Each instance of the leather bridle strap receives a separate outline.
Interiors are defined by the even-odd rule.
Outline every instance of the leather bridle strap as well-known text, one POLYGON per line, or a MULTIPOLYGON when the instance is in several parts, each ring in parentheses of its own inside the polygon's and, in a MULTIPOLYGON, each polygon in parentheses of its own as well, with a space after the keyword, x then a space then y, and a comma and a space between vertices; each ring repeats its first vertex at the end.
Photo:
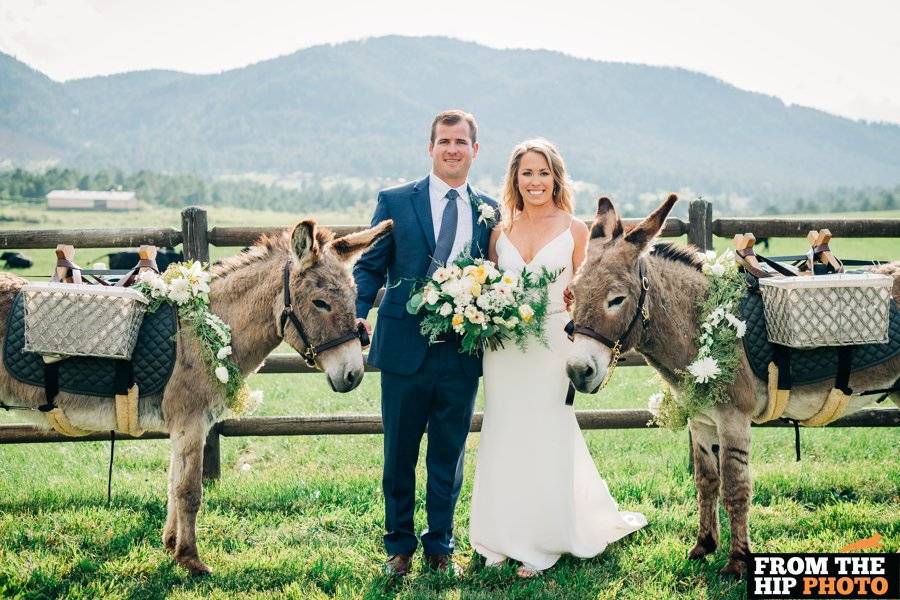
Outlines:
POLYGON ((310 367, 318 367, 317 360, 318 354, 352 340, 359 339, 363 347, 369 346, 369 339, 365 327, 361 324, 353 331, 348 332, 336 338, 314 346, 308 338, 301 322, 294 312, 290 292, 290 272, 291 262, 289 258, 285 263, 283 271, 283 290, 284 306, 281 314, 279 328, 281 337, 284 338, 285 328, 289 319, 304 344, 304 350, 300 353, 306 363, 310 367))

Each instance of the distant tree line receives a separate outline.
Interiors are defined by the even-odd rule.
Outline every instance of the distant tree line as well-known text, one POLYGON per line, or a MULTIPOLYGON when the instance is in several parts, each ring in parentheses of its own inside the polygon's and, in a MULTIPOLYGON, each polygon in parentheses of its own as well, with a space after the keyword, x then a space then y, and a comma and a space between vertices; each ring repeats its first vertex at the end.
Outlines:
POLYGON ((846 187, 817 191, 806 197, 787 198, 782 202, 774 202, 767 205, 762 214, 842 213, 846 212, 885 211, 900 209, 900 184, 892 189, 877 187, 854 188, 846 187))
POLYGON ((51 168, 41 173, 18 168, 0 172, 0 201, 39 202, 44 200, 47 193, 55 189, 72 189, 101 191, 112 190, 135 191, 138 199, 150 205, 177 208, 191 205, 226 206, 286 212, 341 211, 365 206, 375 199, 377 192, 376 185, 345 182, 333 182, 325 178, 308 178, 299 183, 296 189, 244 180, 214 180, 191 174, 163 174, 146 171, 128 173, 118 170, 102 170, 92 173, 84 173, 68 168, 51 168))
MULTIPOLYGON (((193 174, 164 174, 148 171, 129 173, 118 170, 102 170, 88 174, 71 168, 52 168, 41 172, 15 168, 0 172, 0 202, 43 202, 47 193, 54 189, 107 190, 135 191, 139 199, 149 205, 177 208, 193 205, 307 213, 323 211, 367 214, 372 208, 379 189, 391 184, 376 180, 343 179, 323 176, 307 176, 288 187, 243 179, 212 179, 193 174)), ((791 214, 900 210, 900 184, 892 189, 879 187, 826 189, 804 195, 779 194, 760 199, 727 194, 702 196, 712 202, 716 214, 724 216, 752 216, 762 214, 791 214)), ((602 190, 598 186, 583 183, 576 186, 576 211, 579 216, 591 218, 599 195, 611 195, 623 216, 638 217, 652 211, 671 190, 662 190, 637 194, 602 190)), ((701 195, 697 190, 686 189, 676 190, 682 200, 673 216, 686 217, 688 201, 701 195)), ((497 195, 499 186, 482 185, 489 194, 497 195)))

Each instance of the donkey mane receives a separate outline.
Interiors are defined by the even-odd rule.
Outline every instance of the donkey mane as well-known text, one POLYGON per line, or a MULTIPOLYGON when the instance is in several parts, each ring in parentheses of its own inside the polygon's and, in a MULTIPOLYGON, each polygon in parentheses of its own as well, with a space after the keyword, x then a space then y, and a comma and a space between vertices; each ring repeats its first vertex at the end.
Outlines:
POLYGON ((653 250, 653 255, 668 260, 685 264, 697 270, 701 270, 703 262, 698 255, 698 249, 693 246, 686 246, 678 245, 670 242, 654 243, 653 250))
MULTIPOLYGON (((224 277, 246 266, 266 259, 275 254, 286 253, 290 251, 290 237, 293 227, 289 227, 283 230, 262 235, 253 244, 236 255, 228 257, 216 262, 211 269, 212 274, 218 278, 224 277)), ((316 231, 317 243, 321 246, 334 239, 334 234, 326 228, 318 227, 316 231)))

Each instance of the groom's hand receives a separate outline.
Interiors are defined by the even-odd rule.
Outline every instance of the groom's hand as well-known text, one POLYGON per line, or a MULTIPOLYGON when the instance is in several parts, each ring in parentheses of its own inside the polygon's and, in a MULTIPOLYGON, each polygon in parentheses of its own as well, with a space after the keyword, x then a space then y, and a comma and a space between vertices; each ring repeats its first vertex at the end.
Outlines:
POLYGON ((368 335, 371 336, 372 334, 372 327, 368 322, 366 319, 361 318, 357 318, 356 320, 356 324, 359 325, 360 323, 364 326, 366 330, 368 335))

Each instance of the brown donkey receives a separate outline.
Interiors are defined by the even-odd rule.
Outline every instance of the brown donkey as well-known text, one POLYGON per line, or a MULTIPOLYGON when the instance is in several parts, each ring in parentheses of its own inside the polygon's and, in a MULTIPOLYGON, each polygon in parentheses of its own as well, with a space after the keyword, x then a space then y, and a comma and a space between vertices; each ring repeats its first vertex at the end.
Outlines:
MULTIPOLYGON (((290 260, 289 278, 293 312, 302 325, 309 343, 316 347, 355 331, 355 286, 350 271, 352 262, 373 243, 391 231, 392 221, 386 221, 373 228, 338 238, 309 219, 277 235, 265 236, 249 249, 214 266, 209 295, 212 311, 231 327, 233 359, 245 376, 253 373, 282 340, 301 353, 306 345, 289 319, 282 332, 280 319, 284 306, 284 268, 290 260)), ((204 442, 209 430, 225 413, 225 389, 211 376, 201 357, 197 341, 187 328, 179 328, 176 364, 163 394, 139 398, 139 429, 168 432, 171 440, 167 517, 163 533, 164 545, 193 576, 211 572, 199 557, 194 533, 202 492, 201 482, 204 442)), ((365 372, 359 337, 354 337, 320 353, 317 361, 335 392, 347 392, 357 387, 365 372)), ((56 402, 76 428, 93 431, 116 430, 114 400, 60 393, 56 402)), ((15 381, 0 365, 0 401, 34 407, 44 403, 44 389, 15 381)), ((0 344, 5 339, 7 318, 16 292, 27 282, 10 274, 0 272, 0 344)), ((46 425, 41 412, 27 412, 46 425)))
MULTIPOLYGON (((620 340, 622 352, 635 348, 674 390, 678 389, 677 371, 684 372, 699 350, 694 342, 699 324, 698 300, 707 294, 707 282, 694 249, 661 244, 654 253, 649 251, 677 197, 673 195, 635 228, 626 232, 610 200, 600 199, 585 261, 572 285, 575 298, 575 346, 566 368, 574 387, 583 392, 596 392, 606 376, 613 355, 609 346, 620 340), (641 296, 648 320, 639 317, 641 296), (595 333, 607 339, 606 344, 593 337, 595 333)), ((747 519, 751 495, 750 457, 751 419, 762 414, 767 404, 767 385, 753 375, 741 346, 741 361, 735 383, 729 387, 730 400, 690 420, 700 520, 698 539, 688 556, 695 560, 715 551, 719 544, 718 497, 720 488, 731 525, 730 559, 721 572, 739 574, 744 570, 744 560, 750 550, 747 519)), ((803 420, 815 415, 828 395, 833 381, 794 387, 784 417, 803 420)), ((851 374, 850 387, 861 390, 890 388, 900 374, 900 355, 886 362, 851 374)), ((879 267, 877 271, 894 276, 893 298, 900 303, 900 262, 879 267)), ((852 397, 847 407, 848 414, 871 402, 875 396, 852 397)), ((892 396, 900 405, 900 395, 892 396)))

